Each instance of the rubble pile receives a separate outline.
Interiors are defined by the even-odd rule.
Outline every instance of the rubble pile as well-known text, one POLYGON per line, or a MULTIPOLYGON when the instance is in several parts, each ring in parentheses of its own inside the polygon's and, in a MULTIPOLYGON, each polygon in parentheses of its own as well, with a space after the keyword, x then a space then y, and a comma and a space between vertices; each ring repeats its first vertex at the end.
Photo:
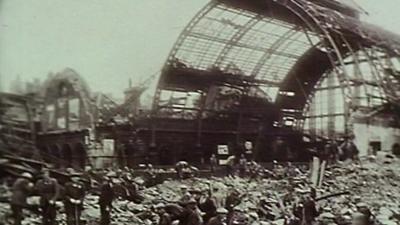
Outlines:
MULTIPOLYGON (((307 172, 296 177, 286 177, 282 179, 261 179, 249 181, 249 178, 229 177, 193 178, 180 181, 169 179, 155 186, 141 189, 141 194, 144 198, 143 202, 136 203, 121 199, 117 199, 113 202, 112 219, 112 224, 122 225, 129 224, 157 224, 158 216, 154 211, 154 206, 160 203, 169 204, 177 204, 182 196, 179 189, 180 185, 186 185, 191 193, 207 193, 208 190, 212 190, 212 194, 221 205, 228 194, 233 190, 240 193, 241 203, 234 208, 240 210, 243 214, 248 215, 255 212, 259 215, 260 220, 266 222, 263 224, 281 224, 292 215, 293 205, 297 202, 302 190, 311 188, 307 172)), ((359 204, 366 204, 378 222, 382 224, 400 224, 400 193, 398 189, 400 182, 400 161, 396 159, 384 160, 374 160, 364 161, 360 164, 338 164, 328 167, 325 173, 324 183, 320 187, 316 187, 317 203, 320 213, 318 220, 322 221, 333 220, 332 224, 349 224, 352 215, 359 204)), ((91 194, 86 195, 82 217, 86 224, 99 224, 100 214, 97 195, 91 194)), ((40 224, 40 217, 28 211, 23 224, 40 224)), ((0 218, 4 221, 5 215, 10 212, 8 203, 0 203, 0 218)), ((57 219, 60 225, 65 224, 62 204, 60 204, 57 219)), ((8 191, 2 188, 0 192, 5 193, 8 191)))

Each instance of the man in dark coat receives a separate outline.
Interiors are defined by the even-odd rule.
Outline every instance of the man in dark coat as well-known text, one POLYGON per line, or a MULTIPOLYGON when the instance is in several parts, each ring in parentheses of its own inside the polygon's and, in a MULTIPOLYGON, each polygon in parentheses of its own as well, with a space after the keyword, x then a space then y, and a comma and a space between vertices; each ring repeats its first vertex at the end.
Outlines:
POLYGON ((80 181, 80 174, 75 173, 71 173, 70 176, 70 181, 65 184, 65 196, 64 203, 67 221, 67 225, 79 225, 80 221, 81 213, 83 209, 83 202, 85 195, 85 187, 84 183, 80 181))
POLYGON ((204 201, 202 201, 199 205, 200 210, 205 213, 203 216, 203 218, 204 224, 208 224, 206 223, 213 217, 217 215, 217 204, 216 200, 212 195, 212 191, 210 190, 208 190, 208 194, 204 201))
POLYGON ((202 223, 202 219, 197 210, 197 203, 195 199, 190 199, 187 203, 182 214, 178 224, 181 225, 201 225, 202 223))
POLYGON ((303 195, 300 200, 299 204, 295 205, 293 214, 300 220, 300 224, 303 225, 313 224, 315 220, 319 215, 319 212, 316 205, 315 198, 315 189, 308 190, 304 189, 300 189, 302 190, 299 190, 299 193, 303 195))
POLYGON ((42 216, 42 225, 54 225, 56 221, 56 201, 59 196, 60 190, 59 184, 55 178, 51 178, 49 170, 46 167, 42 172, 42 179, 38 180, 36 184, 36 189, 40 197, 40 205, 42 216))
POLYGON ((240 194, 237 190, 233 190, 226 198, 225 203, 225 207, 228 211, 228 212, 230 215, 233 211, 234 207, 240 204, 241 203, 241 199, 240 194))
POLYGON ((303 218, 302 222, 305 224, 312 224, 315 220, 315 218, 319 216, 319 213, 316 207, 316 205, 315 200, 310 197, 306 197, 306 198, 303 204, 304 204, 303 213, 303 218))
POLYGON ((100 206, 101 221, 100 224, 102 225, 106 225, 110 224, 110 213, 112 209, 112 202, 114 198, 114 194, 112 178, 108 173, 103 183, 100 188, 99 204, 100 206))
POLYGON ((340 146, 340 147, 343 152, 342 160, 350 159, 354 161, 358 161, 359 160, 358 157, 359 151, 352 138, 346 138, 346 139, 340 146))
POLYGON ((10 203, 11 207, 12 215, 14 219, 14 224, 16 225, 20 225, 23 218, 23 208, 27 207, 27 199, 33 188, 33 183, 29 180, 32 179, 32 175, 28 173, 25 172, 14 183, 12 187, 12 194, 10 203))

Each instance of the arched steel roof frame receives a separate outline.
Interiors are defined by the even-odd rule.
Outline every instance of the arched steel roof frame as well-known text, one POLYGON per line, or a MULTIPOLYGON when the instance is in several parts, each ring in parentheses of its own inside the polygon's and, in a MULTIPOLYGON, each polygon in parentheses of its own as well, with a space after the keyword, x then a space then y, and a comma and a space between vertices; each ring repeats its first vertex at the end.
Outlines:
MULTIPOLYGON (((378 28, 363 24, 357 19, 341 13, 332 9, 323 8, 308 0, 266 0, 266 8, 279 5, 292 14, 288 20, 292 22, 284 21, 278 16, 270 15, 265 16, 259 11, 251 12, 251 17, 236 32, 232 32, 231 36, 227 40, 218 38, 218 34, 214 37, 209 37, 204 34, 202 38, 215 38, 215 42, 224 45, 218 53, 208 51, 212 47, 212 43, 208 43, 208 50, 197 54, 203 54, 199 61, 203 61, 206 54, 213 54, 215 59, 212 66, 221 70, 230 53, 235 47, 249 50, 247 58, 242 59, 241 64, 251 61, 254 65, 247 76, 255 80, 268 60, 277 50, 289 41, 291 37, 302 34, 297 30, 302 30, 310 45, 309 51, 303 52, 297 61, 304 57, 318 57, 306 52, 314 52, 318 49, 324 53, 330 63, 317 77, 309 87, 304 87, 305 77, 299 78, 297 73, 293 71, 302 66, 300 62, 294 63, 278 84, 281 91, 290 89, 290 79, 296 79, 297 92, 302 90, 306 98, 300 101, 303 106, 302 110, 306 112, 309 102, 309 98, 313 96, 313 89, 320 83, 326 72, 330 70, 334 71, 339 79, 344 101, 348 105, 347 109, 351 109, 352 81, 346 67, 345 58, 349 56, 353 58, 355 68, 360 65, 357 55, 359 51, 365 51, 366 47, 375 46, 387 53, 382 56, 377 55, 379 63, 369 62, 371 68, 378 71, 377 67, 385 68, 381 60, 386 57, 390 62, 389 67, 394 68, 390 56, 400 56, 400 38, 392 33, 384 32, 378 28), (277 20, 285 24, 290 24, 291 28, 286 31, 267 48, 261 49, 245 43, 241 43, 241 39, 258 24, 265 22, 266 17, 270 22, 277 20), (256 51, 264 51, 255 64, 250 55, 256 51), (318 39, 317 44, 313 43, 313 37, 318 39)), ((237 0, 230 5, 224 0, 213 0, 204 7, 187 25, 179 37, 169 55, 160 78, 153 104, 153 115, 157 115, 157 107, 159 103, 160 96, 166 81, 165 77, 169 75, 171 68, 176 61, 178 52, 182 49, 185 42, 189 37, 194 37, 189 33, 214 9, 221 6, 235 10, 243 11, 239 4, 247 4, 237 0)), ((285 107, 285 99, 279 96, 276 101, 281 107, 285 107)), ((382 88, 386 94, 397 94, 390 89, 382 88)), ((283 51, 283 57, 291 58, 290 53, 283 51)), ((379 81, 380 87, 386 87, 386 83, 379 81)), ((265 4, 257 0, 251 0, 257 4, 265 4)), ((208 68, 194 68, 203 71, 208 68)), ((200 35, 193 38, 201 38, 200 35)), ((239 71, 244 68, 238 67, 239 71)), ((377 78, 381 79, 379 73, 377 78)), ((200 112, 205 111, 201 108, 200 112)), ((223 21, 228 23, 231 21, 223 21)))

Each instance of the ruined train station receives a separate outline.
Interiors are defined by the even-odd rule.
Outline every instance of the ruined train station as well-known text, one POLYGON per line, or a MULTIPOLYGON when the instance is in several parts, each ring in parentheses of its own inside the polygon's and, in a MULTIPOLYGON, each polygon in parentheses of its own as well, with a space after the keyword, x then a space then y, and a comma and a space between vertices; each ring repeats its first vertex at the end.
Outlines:
MULTIPOLYGON (((125 99, 117 99, 91 85, 93 79, 70 67, 48 75, 40 84, 29 84, 23 93, 0 92, 0 169, 4 171, 2 193, 9 193, 12 199, 14 189, 6 188, 8 181, 18 179, 38 180, 45 168, 61 187, 68 190, 68 177, 80 174, 81 181, 87 188, 83 212, 72 220, 68 219, 68 203, 57 208, 57 217, 42 223, 50 225, 56 221, 66 221, 58 216, 66 212, 68 225, 95 224, 226 225, 286 224, 312 225, 317 224, 400 224, 400 196, 397 190, 400 179, 400 119, 400 35, 360 20, 362 9, 338 0, 212 0, 196 13, 182 30, 159 73, 147 76, 139 83, 130 82, 124 87, 115 87, 125 99), (114 208, 104 211, 101 204, 100 215, 95 216, 97 197, 102 198, 104 177, 115 186, 123 186, 128 194, 119 195, 121 190, 107 190, 113 193, 114 208), (202 205, 196 195, 205 192, 209 198, 216 197, 214 211, 202 205), (232 205, 222 204, 217 198, 228 194, 225 203, 233 199, 232 205), (177 193, 182 185, 186 185, 187 192, 177 193), (191 209, 191 199, 198 204, 196 210, 191 209), (202 219, 190 220, 197 212, 202 219), (132 184, 136 185, 133 195, 130 188, 132 184), (190 201, 182 200, 188 194, 190 201)), ((4 215, 16 208, 7 209, 8 200, 0 197, 0 218, 10 224, 18 220, 4 215)), ((41 219, 31 212, 24 214, 25 224, 41 224, 41 219)), ((39 205, 39 215, 44 209, 39 205)))

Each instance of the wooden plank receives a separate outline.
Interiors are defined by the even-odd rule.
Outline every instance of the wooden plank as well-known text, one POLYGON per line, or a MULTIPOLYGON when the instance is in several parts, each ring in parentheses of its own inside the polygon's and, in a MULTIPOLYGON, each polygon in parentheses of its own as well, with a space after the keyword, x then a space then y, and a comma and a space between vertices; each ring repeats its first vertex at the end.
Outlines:
POLYGON ((310 177, 313 187, 317 187, 319 178, 320 164, 320 159, 317 157, 313 157, 313 158, 311 166, 311 177, 310 177))

